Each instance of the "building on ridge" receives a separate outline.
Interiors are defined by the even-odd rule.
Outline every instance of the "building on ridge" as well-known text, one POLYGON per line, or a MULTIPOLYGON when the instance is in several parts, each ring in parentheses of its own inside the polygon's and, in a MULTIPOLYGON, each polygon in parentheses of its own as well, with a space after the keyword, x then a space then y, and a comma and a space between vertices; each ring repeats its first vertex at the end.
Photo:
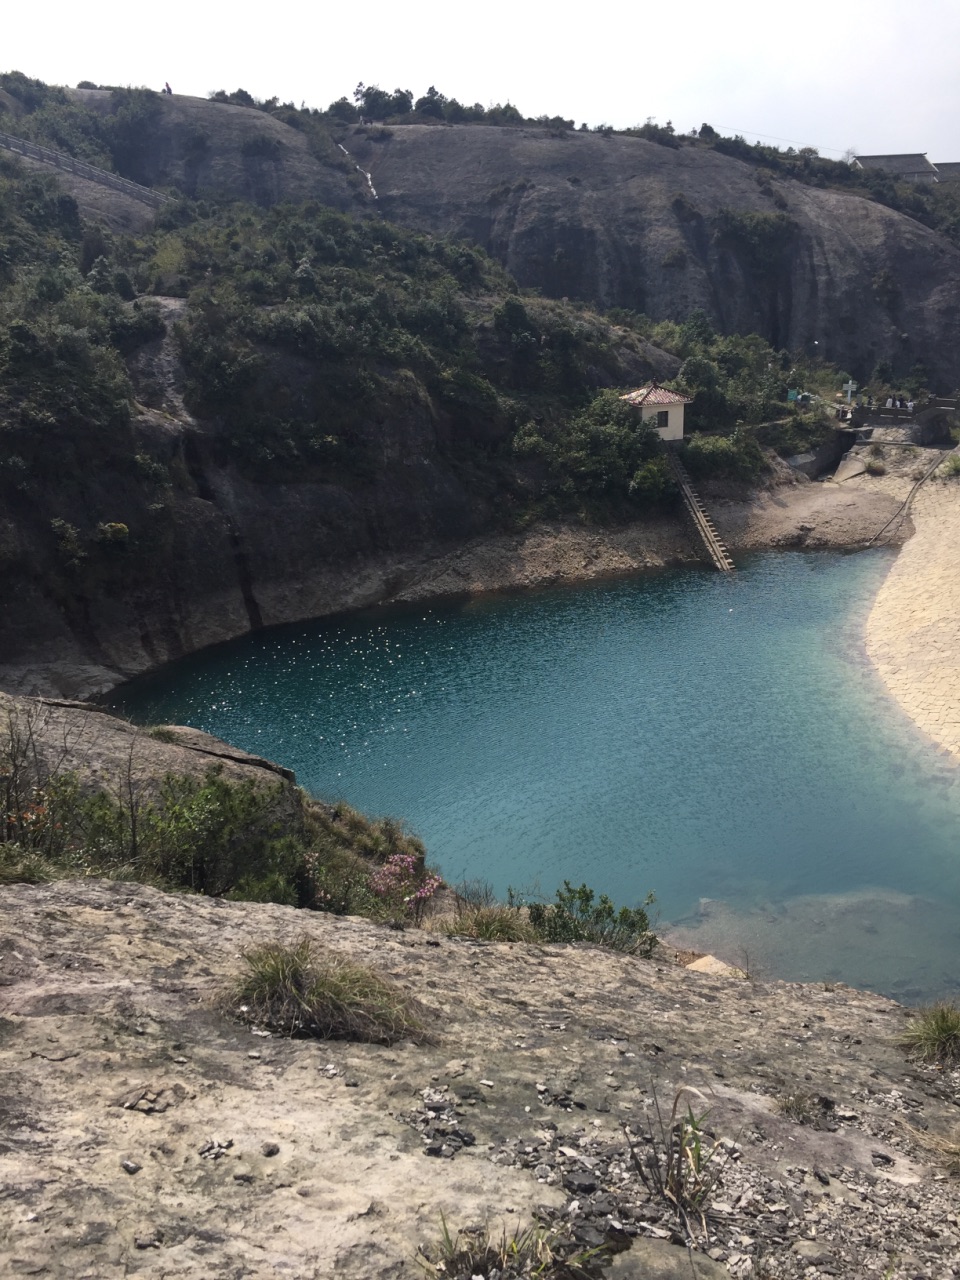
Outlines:
POLYGON ((938 179, 937 169, 927 158, 925 153, 858 156, 852 161, 853 166, 864 171, 875 171, 882 170, 891 176, 904 181, 936 183, 938 179))
POLYGON ((692 399, 677 392, 664 389, 655 382, 619 397, 621 400, 640 409, 644 421, 651 423, 662 440, 667 441, 683 440, 684 432, 684 416, 685 406, 692 403, 692 399))

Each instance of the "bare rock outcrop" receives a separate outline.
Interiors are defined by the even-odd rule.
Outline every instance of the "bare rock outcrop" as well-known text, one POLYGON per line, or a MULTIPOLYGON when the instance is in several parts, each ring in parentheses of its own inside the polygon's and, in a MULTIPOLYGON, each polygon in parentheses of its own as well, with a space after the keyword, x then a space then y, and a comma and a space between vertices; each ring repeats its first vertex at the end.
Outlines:
POLYGON ((397 222, 474 240, 506 265, 521 284, 611 307, 625 307, 678 321, 699 306, 726 332, 759 332, 775 346, 821 354, 865 379, 882 357, 905 369, 920 359, 950 392, 960 379, 960 249, 918 222, 859 195, 818 188, 760 173, 754 166, 703 147, 668 148, 640 138, 557 132, 546 129, 410 125, 377 132, 354 129, 345 143, 372 174, 383 214, 397 222))
POLYGON ((0 1173, 6 1210, 0 1219, 0 1273, 203 1277, 213 1274, 360 1278, 413 1276, 417 1245, 438 1239, 442 1212, 452 1228, 484 1221, 524 1226, 535 1211, 570 1226, 584 1246, 606 1242, 623 1252, 612 1274, 856 1278, 955 1277, 960 1246, 954 1191, 931 1151, 957 1125, 959 1073, 916 1066, 898 1045, 907 1012, 888 999, 840 987, 769 984, 688 972, 664 960, 645 961, 585 947, 483 944, 272 906, 173 896, 132 884, 69 881, 0 890, 0 1173), (216 992, 237 970, 241 949, 303 935, 331 952, 369 962, 425 1004, 434 1044, 382 1046, 276 1039, 231 1022, 213 1008, 216 992), (639 1179, 627 1133, 641 1160, 655 1157, 661 1141, 654 1100, 668 1113, 678 1090, 686 1088, 707 1145, 717 1144, 718 1181, 703 1204, 707 1226, 692 1231, 700 1267, 691 1267, 676 1214, 639 1179))

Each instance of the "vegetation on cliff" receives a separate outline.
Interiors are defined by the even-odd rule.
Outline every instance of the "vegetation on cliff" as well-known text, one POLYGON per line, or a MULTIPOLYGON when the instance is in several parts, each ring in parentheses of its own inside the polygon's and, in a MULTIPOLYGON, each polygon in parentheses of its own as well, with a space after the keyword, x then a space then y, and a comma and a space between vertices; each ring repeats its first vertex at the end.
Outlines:
MULTIPOLYGON (((279 767, 232 750, 205 735, 200 741, 171 726, 141 730, 124 720, 77 705, 0 697, 0 885, 90 877, 137 882, 166 890, 240 901, 272 902, 328 914, 360 916, 399 928, 423 925, 437 908, 444 881, 427 867, 423 843, 391 818, 370 819, 343 802, 328 805, 311 799, 279 767)), ((328 1035, 365 1029, 366 1038, 393 1037, 391 1018, 404 1012, 389 1001, 381 1008, 376 981, 369 987, 358 970, 327 970, 296 945, 253 955, 244 987, 233 1002, 251 1006, 250 1020, 284 1031, 328 1035), (360 1004, 380 1011, 365 1025, 346 1008, 355 995, 360 1004)), ((474 885, 454 894, 455 914, 429 923, 447 933, 480 938, 562 942, 584 941, 631 954, 650 955, 656 944, 647 910, 653 898, 634 908, 617 908, 607 896, 564 882, 553 903, 496 902, 488 888, 474 885)), ((397 1027, 409 1031, 417 1020, 403 1017, 397 1027)))
MULTIPOLYGON (((721 338, 695 317, 681 327, 622 312, 604 319, 582 307, 519 295, 509 277, 478 249, 307 205, 259 209, 180 202, 164 210, 153 233, 139 238, 113 236, 83 221, 52 179, 23 171, 14 159, 0 158, 0 420, 0 475, 13 512, 25 518, 68 477, 62 510, 48 512, 49 573, 100 585, 123 574, 123 553, 140 552, 149 561, 162 537, 164 495, 179 473, 140 442, 130 420, 135 397, 128 361, 165 332, 164 319, 151 294, 185 297, 187 306, 175 334, 186 378, 186 402, 195 415, 215 427, 215 449, 258 481, 314 480, 354 488, 370 484, 384 467, 380 422, 416 419, 432 422, 436 448, 469 491, 508 521, 567 510, 609 519, 650 508, 671 497, 655 439, 606 387, 641 382, 665 349, 683 361, 677 385, 693 395, 692 426, 725 430, 784 412, 789 357, 756 338, 721 338), (117 470, 136 501, 95 509, 77 493, 85 474, 117 470)), ((137 394, 150 402, 150 386, 138 386, 137 394)))
MULTIPOLYGON (((787 403, 787 388, 835 389, 839 372, 753 337, 719 333, 701 311, 677 324, 623 309, 604 315, 586 305, 524 291, 493 259, 472 244, 390 225, 368 201, 351 217, 315 201, 256 206, 232 200, 173 198, 148 230, 132 235, 84 218, 56 181, 7 156, 0 158, 0 561, 7 595, 25 604, 3 627, 12 651, 27 652, 54 629, 82 640, 86 662, 114 668, 139 645, 152 663, 193 647, 197 612, 225 582, 238 595, 237 629, 267 618, 257 599, 289 565, 292 578, 319 564, 337 566, 560 516, 610 523, 668 509, 675 496, 659 441, 618 395, 655 377, 689 395, 687 460, 692 473, 752 481, 763 467, 762 442, 792 453, 817 442, 825 422, 787 403), (282 498, 285 526, 264 515, 282 498)), ((146 89, 103 94, 92 105, 12 72, 4 78, 2 124, 132 177, 145 177, 166 106, 146 89)), ((719 220, 742 269, 762 276, 794 243, 790 218, 733 211, 719 220)), ((316 142, 329 141, 328 120, 283 107, 316 142)), ((233 107, 231 146, 261 145, 233 107)))

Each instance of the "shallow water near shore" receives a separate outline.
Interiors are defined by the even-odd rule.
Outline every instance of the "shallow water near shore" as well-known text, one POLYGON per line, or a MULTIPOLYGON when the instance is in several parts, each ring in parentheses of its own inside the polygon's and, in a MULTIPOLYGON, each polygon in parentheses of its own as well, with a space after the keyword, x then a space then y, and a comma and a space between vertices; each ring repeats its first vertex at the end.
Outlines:
POLYGON ((429 858, 449 880, 485 878, 498 890, 538 887, 548 897, 565 877, 632 904, 654 890, 661 923, 673 922, 687 943, 745 963, 759 975, 849 982, 915 1001, 960 990, 960 772, 924 739, 888 697, 862 652, 862 625, 893 553, 763 553, 746 559, 731 578, 696 568, 562 589, 375 611, 260 632, 194 656, 115 692, 113 704, 139 720, 191 724, 294 768, 301 783, 320 798, 344 798, 367 813, 399 815, 426 841, 429 858))

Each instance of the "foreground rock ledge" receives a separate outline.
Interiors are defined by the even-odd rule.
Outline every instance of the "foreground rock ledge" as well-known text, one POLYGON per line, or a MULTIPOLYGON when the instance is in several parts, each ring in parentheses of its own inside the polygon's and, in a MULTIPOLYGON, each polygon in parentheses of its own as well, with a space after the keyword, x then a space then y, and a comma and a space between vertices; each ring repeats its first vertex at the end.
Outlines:
MULTIPOLYGON (((712 1100, 708 1129, 736 1143, 716 1191, 705 1274, 947 1276, 960 1274, 953 1186, 905 1127, 946 1135, 958 1119, 958 1075, 910 1065, 897 1046, 906 1011, 887 999, 841 987, 754 984, 579 947, 479 944, 266 905, 169 895, 137 885, 92 880, 0 890, 0 1187, 0 1275, 393 1277, 419 1274, 412 1257, 418 1242, 436 1240, 442 1212, 451 1224, 523 1222, 537 1205, 551 1206, 586 1232, 655 1240, 680 1262, 664 1207, 642 1198, 623 1158, 622 1122, 642 1130, 653 1087, 668 1109, 680 1084, 696 1085, 712 1100), (393 977, 429 1008, 436 1045, 391 1047, 270 1039, 219 1017, 210 1001, 246 946, 304 934, 334 951, 364 959, 393 977), (818 1099, 811 1109, 827 1128, 800 1125, 780 1114, 775 1099, 800 1092, 818 1099), (444 1108, 457 1108, 474 1145, 446 1144, 429 1130, 444 1108)), ((617 1274, 637 1274, 626 1254, 617 1274)))

